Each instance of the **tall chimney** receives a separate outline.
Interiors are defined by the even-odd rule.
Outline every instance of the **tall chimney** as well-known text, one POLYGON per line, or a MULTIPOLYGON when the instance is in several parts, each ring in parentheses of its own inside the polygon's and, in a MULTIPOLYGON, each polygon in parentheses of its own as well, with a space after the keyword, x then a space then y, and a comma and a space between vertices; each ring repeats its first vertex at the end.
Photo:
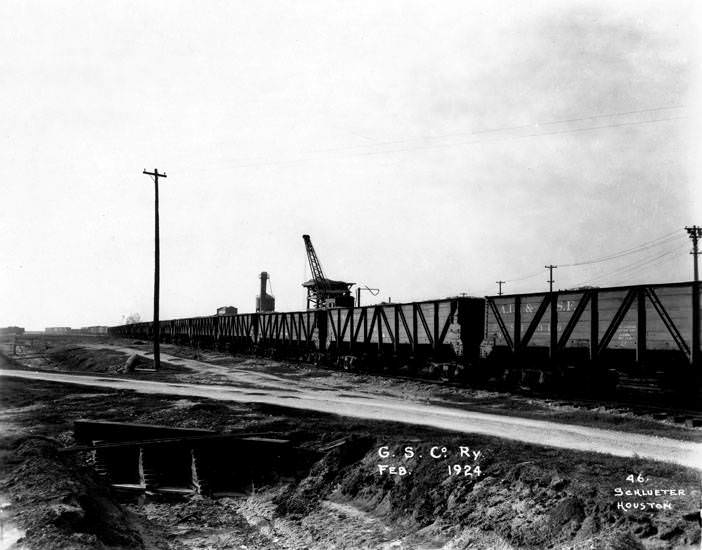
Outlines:
POLYGON ((264 271, 260 275, 261 284, 260 289, 260 309, 263 310, 265 301, 266 291, 267 287, 268 273, 264 271))

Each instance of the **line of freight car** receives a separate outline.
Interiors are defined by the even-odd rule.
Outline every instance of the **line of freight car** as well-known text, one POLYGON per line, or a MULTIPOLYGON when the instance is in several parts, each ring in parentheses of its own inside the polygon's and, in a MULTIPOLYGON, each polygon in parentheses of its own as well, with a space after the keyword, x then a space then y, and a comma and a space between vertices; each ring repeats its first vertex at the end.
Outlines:
MULTIPOLYGON (((484 300, 480 298, 452 298, 405 304, 386 304, 371 306, 290 312, 269 312, 160 321, 160 338, 166 342, 239 351, 275 349, 287 354, 310 353, 322 355, 328 360, 342 357, 371 358, 387 361, 393 358, 452 361, 456 362, 477 361, 481 342, 483 338, 484 300)), ((152 323, 139 323, 110 328, 110 334, 121 337, 151 339, 153 335, 152 323)))
MULTIPOLYGON (((315 358, 317 362, 352 369, 383 369, 408 373, 443 373, 472 383, 494 380, 501 386, 532 386, 544 390, 566 388, 613 390, 618 387, 635 392, 662 392, 692 399, 699 386, 696 357, 699 351, 699 300, 695 283, 666 284, 586 289, 480 298, 453 298, 421 302, 294 312, 253 313, 226 317, 204 317, 160 322, 163 341, 238 351, 274 352, 279 357, 315 358)), ((136 338, 152 338, 152 324, 143 323, 111 328, 112 335, 136 338)))

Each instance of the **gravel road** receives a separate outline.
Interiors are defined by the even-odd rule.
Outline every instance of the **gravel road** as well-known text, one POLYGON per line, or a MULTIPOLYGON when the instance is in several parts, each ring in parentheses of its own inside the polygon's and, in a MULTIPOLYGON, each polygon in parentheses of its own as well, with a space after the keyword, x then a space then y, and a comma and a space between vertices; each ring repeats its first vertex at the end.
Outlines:
MULTIPOLYGON (((237 387, 234 379, 226 385, 206 385, 187 383, 173 383, 38 371, 1 369, 0 376, 65 383, 83 386, 130 390, 142 393, 179 396, 192 396, 227 401, 263 403, 359 418, 390 421, 431 427, 458 432, 484 434, 527 443, 584 451, 589 451, 627 457, 633 456, 682 465, 702 470, 702 444, 687 441, 531 419, 462 410, 449 407, 426 405, 390 397, 368 394, 355 394, 333 389, 305 388, 304 384, 296 384, 287 388, 270 376, 262 376, 260 380, 247 378, 244 387, 237 387)), ((207 365, 218 372, 223 367, 207 365)), ((176 359, 162 356, 164 361, 176 359)))

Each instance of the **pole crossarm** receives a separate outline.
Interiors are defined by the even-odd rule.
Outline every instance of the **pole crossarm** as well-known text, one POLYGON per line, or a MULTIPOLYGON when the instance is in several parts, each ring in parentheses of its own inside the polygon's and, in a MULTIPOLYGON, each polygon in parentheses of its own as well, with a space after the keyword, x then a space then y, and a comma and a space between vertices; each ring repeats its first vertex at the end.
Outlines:
POLYGON ((157 178, 161 177, 165 178, 168 176, 164 173, 159 173, 157 168, 153 170, 155 171, 151 172, 150 172, 145 169, 144 168, 143 173, 143 174, 152 176, 153 177, 157 179, 157 178))

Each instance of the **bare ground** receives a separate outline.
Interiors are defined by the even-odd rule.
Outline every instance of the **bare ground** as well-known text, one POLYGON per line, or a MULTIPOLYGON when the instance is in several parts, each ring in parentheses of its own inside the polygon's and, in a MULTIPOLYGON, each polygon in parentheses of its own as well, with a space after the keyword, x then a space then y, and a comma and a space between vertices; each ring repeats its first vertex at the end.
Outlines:
MULTIPOLYGON (((255 358, 244 358, 238 367, 162 354, 168 364, 177 363, 177 367, 165 368, 158 372, 147 370, 111 376, 103 373, 124 370, 119 361, 119 353, 134 354, 133 348, 88 345, 84 347, 73 346, 56 348, 49 356, 62 372, 30 372, 14 370, 1 370, 0 375, 49 380, 92 386, 129 389, 144 393, 207 397, 213 399, 286 405, 295 408, 332 413, 352 417, 395 421, 466 433, 492 435, 522 442, 542 444, 569 449, 602 452, 619 456, 638 456, 694 467, 701 464, 702 445, 693 441, 701 429, 680 429, 663 432, 664 423, 651 421, 626 422, 630 430, 612 429, 619 413, 604 411, 583 413, 586 422, 568 423, 558 413, 548 420, 548 403, 531 401, 531 406, 518 408, 520 396, 486 396, 486 392, 460 388, 449 388, 469 398, 456 407, 455 400, 425 400, 423 395, 429 388, 436 392, 445 392, 445 387, 416 381, 372 378, 348 390, 348 374, 318 370, 304 377, 290 365, 267 360, 255 366, 255 358), (404 393, 374 390, 373 380, 379 383, 388 381, 396 383, 385 387, 397 390, 397 384, 403 384, 404 393), (647 426, 655 436, 641 433, 647 426), (494 406, 500 413, 484 411, 494 406), (587 426, 588 422, 608 427, 587 426), (410 383, 417 391, 407 391, 410 383), (279 374, 287 368, 288 376, 279 374)), ((138 351, 141 362, 148 364, 148 352, 138 351)))
MULTIPOLYGON (((699 546, 699 472, 677 466, 523 444, 481 435, 463 435, 396 423, 354 419, 263 404, 227 403, 198 398, 176 398, 3 378, 0 393, 2 436, 0 443, 0 494, 9 500, 13 521, 25 531, 24 546, 30 548, 325 548, 690 548, 699 546), (72 443, 71 421, 79 417, 207 428, 229 431, 252 429, 283 434, 305 447, 348 436, 348 443, 329 452, 292 482, 282 481, 254 489, 248 497, 216 499, 195 498, 176 502, 121 503, 78 456, 59 455, 55 449, 72 443), (614 497, 614 489, 631 487, 626 476, 644 471, 648 487, 683 489, 686 495, 668 498, 671 510, 625 511, 617 508, 617 501, 642 499, 614 497), (427 458, 430 446, 453 448, 463 445, 480 452, 481 477, 447 476, 447 461, 427 458), (405 465, 411 473, 405 476, 378 474, 379 464, 405 465), (404 459, 403 450, 409 444, 424 454, 424 458, 404 459), (377 450, 385 444, 396 457, 381 461, 377 450)), ((173 374, 192 375, 176 366, 173 374)), ((62 371, 77 368, 56 362, 62 371)), ((115 369, 125 359, 115 356, 115 369)), ((354 383, 348 391, 360 391, 354 383)), ((104 367, 103 355, 96 356, 104 367)))
POLYGON ((266 388, 291 392, 310 390, 319 392, 332 391, 343 397, 382 396, 429 405, 445 406, 470 411, 542 420, 685 440, 702 442, 702 427, 687 426, 680 422, 679 413, 662 414, 655 408, 613 402, 572 399, 550 399, 534 395, 525 395, 469 388, 458 385, 364 373, 353 373, 319 368, 306 363, 277 361, 255 356, 242 356, 172 345, 162 345, 162 352, 171 358, 161 361, 162 369, 158 372, 152 371, 151 347, 149 343, 102 338, 87 341, 71 340, 55 343, 48 349, 16 363, 19 367, 77 373, 93 373, 145 380, 220 385, 232 384, 240 388, 266 388), (125 359, 133 354, 139 354, 138 373, 126 373, 124 367, 125 359))

